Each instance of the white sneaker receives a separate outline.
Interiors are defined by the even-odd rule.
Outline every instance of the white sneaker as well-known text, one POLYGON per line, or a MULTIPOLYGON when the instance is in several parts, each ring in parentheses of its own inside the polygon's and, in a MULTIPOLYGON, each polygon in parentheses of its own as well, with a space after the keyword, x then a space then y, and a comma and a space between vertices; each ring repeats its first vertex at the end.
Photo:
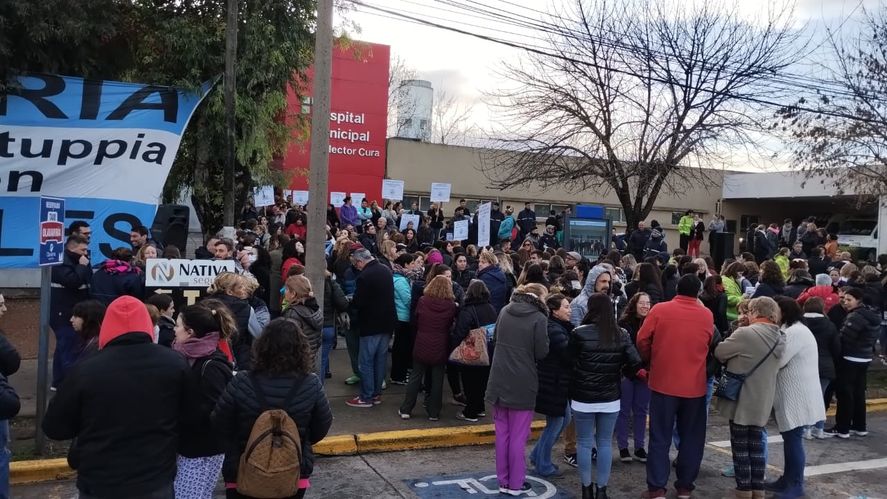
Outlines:
POLYGON ((401 419, 404 420, 409 420, 411 417, 411 415, 407 413, 403 413, 399 411, 398 412, 398 413, 401 419))
POLYGON ((811 440, 814 438, 810 427, 806 427, 803 431, 802 437, 807 440, 811 440))
POLYGON ((824 429, 816 428, 814 427, 812 430, 812 436, 817 439, 827 439, 832 437, 832 435, 825 432, 824 429))
POLYGON ((864 431, 850 430, 850 432, 851 434, 856 436, 863 437, 867 436, 869 433, 868 431, 864 431))

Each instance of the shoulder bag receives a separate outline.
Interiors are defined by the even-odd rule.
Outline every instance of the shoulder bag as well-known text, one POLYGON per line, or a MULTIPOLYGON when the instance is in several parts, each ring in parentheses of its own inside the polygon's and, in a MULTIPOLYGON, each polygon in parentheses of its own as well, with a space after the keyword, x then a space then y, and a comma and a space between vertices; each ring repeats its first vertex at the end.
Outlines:
POLYGON ((754 373, 772 354, 778 343, 778 338, 769 351, 751 370, 744 374, 733 373, 725 369, 718 380, 717 387, 714 394, 719 398, 731 401, 738 401, 744 381, 754 373))

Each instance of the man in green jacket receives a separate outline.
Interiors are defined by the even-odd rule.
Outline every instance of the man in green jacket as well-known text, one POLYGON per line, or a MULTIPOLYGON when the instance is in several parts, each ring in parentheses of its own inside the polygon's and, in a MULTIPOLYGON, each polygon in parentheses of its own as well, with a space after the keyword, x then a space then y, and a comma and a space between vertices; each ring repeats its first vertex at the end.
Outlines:
POLYGON ((685 214, 679 219, 678 229, 680 237, 680 248, 687 252, 689 245, 690 237, 694 224, 694 215, 692 210, 687 210, 685 214))

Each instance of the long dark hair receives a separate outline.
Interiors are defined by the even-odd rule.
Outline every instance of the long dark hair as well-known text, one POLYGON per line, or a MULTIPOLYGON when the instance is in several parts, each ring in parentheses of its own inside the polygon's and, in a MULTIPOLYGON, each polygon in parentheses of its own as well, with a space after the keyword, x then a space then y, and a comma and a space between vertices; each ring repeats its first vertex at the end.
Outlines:
POLYGON ((651 285, 660 292, 662 292, 662 278, 657 268, 649 263, 639 263, 635 270, 637 276, 636 280, 644 287, 640 289, 646 289, 646 286, 651 285))
POLYGON ((616 320, 612 301, 606 294, 596 293, 590 296, 587 303, 587 312, 582 322, 583 325, 594 324, 598 327, 600 343, 605 346, 615 345, 619 330, 616 320))
POLYGON ((80 318, 84 321, 81 331, 76 332, 84 341, 88 341, 93 338, 98 337, 106 309, 105 305, 96 300, 85 300, 75 304, 72 310, 72 316, 80 318))
POLYGON ((314 363, 312 358, 310 345, 299 324, 294 321, 283 318, 277 318, 270 322, 253 345, 252 353, 253 361, 253 373, 277 376, 300 374, 306 375, 314 371, 314 363))

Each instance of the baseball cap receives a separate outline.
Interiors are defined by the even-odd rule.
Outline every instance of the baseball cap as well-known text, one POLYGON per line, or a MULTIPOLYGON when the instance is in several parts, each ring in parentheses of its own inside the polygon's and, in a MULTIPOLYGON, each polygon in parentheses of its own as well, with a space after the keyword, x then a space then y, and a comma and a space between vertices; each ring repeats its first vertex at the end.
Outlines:
POLYGON ((567 253, 567 256, 574 260, 579 261, 583 258, 582 257, 578 252, 573 251, 567 253))

